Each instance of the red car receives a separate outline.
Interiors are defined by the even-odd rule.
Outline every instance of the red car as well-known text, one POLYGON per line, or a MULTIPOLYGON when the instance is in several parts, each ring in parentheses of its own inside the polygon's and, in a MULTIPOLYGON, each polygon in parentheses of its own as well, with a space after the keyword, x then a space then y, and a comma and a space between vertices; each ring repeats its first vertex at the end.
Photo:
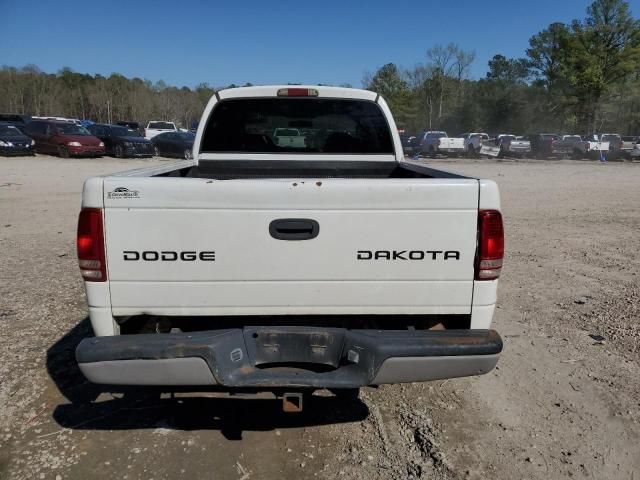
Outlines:
POLYGON ((105 147, 103 142, 98 138, 92 135, 83 127, 74 123, 70 122, 47 120, 33 120, 26 125, 25 129, 25 133, 35 140, 35 150, 39 153, 55 154, 65 158, 72 156, 90 156, 97 157, 105 154, 105 147))

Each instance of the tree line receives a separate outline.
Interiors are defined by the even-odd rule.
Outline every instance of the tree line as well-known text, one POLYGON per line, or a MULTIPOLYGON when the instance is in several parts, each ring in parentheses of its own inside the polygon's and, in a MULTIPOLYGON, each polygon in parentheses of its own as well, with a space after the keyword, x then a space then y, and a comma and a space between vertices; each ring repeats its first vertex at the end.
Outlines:
POLYGON ((179 88, 166 85, 162 80, 155 83, 139 78, 127 78, 120 74, 114 73, 107 77, 97 74, 93 76, 75 72, 65 67, 56 74, 46 74, 33 64, 20 68, 4 66, 0 69, 0 111, 37 116, 62 116, 71 118, 88 119, 100 122, 111 123, 128 120, 145 122, 153 119, 174 121, 186 127, 199 120, 203 109, 207 102, 215 92, 214 88, 205 83, 199 84, 193 89, 186 87, 179 88))
POLYGON ((388 102, 399 127, 414 132, 427 129, 446 130, 455 133, 466 131, 537 133, 548 131, 585 134, 607 131, 625 134, 640 134, 640 21, 633 17, 627 2, 622 0, 596 0, 587 9, 585 18, 568 24, 554 23, 530 38, 524 58, 509 58, 497 53, 489 62, 485 79, 469 80, 469 69, 475 58, 474 51, 466 51, 455 44, 438 45, 426 51, 426 62, 411 69, 402 69, 393 63, 386 64, 373 74, 366 74, 363 82, 366 88, 380 93, 388 102))
MULTIPOLYGON (((587 9, 585 18, 568 23, 554 23, 530 38, 524 58, 508 58, 498 53, 489 61, 486 77, 475 80, 470 78, 470 69, 476 54, 453 43, 435 46, 427 50, 425 62, 408 69, 389 63, 363 78, 363 87, 379 93, 386 99, 400 128, 415 132, 427 129, 448 130, 451 134, 472 131, 533 133, 551 131, 583 134, 606 131, 628 134, 640 134, 640 21, 632 16, 628 2, 621 0, 595 0, 587 9)), ((117 73, 107 76, 82 74, 65 67, 55 74, 44 73, 32 64, 21 68, 3 66, 0 70, 0 111, 40 116, 55 115, 112 123, 119 120, 147 121, 153 119, 176 121, 186 127, 199 120, 202 110, 215 91, 214 87, 202 82, 194 88, 168 86, 163 81, 155 82, 139 78, 127 78, 117 73)))

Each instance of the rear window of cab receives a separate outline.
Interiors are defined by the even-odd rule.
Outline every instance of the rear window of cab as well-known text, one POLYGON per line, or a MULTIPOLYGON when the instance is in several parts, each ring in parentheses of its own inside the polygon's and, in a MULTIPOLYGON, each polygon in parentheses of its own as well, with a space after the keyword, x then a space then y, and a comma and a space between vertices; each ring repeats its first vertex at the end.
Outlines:
POLYGON ((200 151, 204 153, 226 152, 231 153, 283 153, 288 152, 307 153, 354 154, 394 154, 394 148, 390 129, 383 112, 377 103, 365 100, 310 98, 245 98, 219 101, 212 111, 205 129, 200 151), (292 136, 291 142, 282 142, 276 137, 292 136))

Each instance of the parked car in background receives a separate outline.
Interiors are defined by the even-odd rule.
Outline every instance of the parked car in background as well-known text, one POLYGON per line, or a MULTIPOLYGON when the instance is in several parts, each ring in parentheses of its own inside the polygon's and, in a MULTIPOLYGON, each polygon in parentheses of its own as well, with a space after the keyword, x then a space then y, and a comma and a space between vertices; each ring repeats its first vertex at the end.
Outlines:
POLYGON ((632 140, 624 140, 629 137, 623 137, 618 134, 608 134, 606 133, 599 136, 600 140, 604 142, 609 142, 609 150, 610 154, 617 158, 629 158, 634 148, 636 142, 632 140))
POLYGON ((195 140, 195 135, 191 132, 165 132, 154 136, 151 140, 154 146, 154 154, 157 156, 174 157, 188 159, 193 158, 193 144, 195 140))
POLYGON ((24 132, 24 128, 26 124, 30 121, 30 117, 26 115, 16 114, 4 113, 0 115, 0 120, 3 124, 7 124, 12 125, 18 128, 22 132, 24 132))
POLYGON ((35 143, 33 139, 27 136, 17 127, 9 123, 0 122, 0 155, 33 155, 35 143))
POLYGON ((103 141, 106 153, 118 158, 131 157, 151 157, 154 153, 154 147, 150 140, 143 137, 135 130, 130 129, 124 126, 105 124, 94 124, 87 128, 89 132, 103 141))
POLYGON ((130 121, 117 121, 116 120, 115 125, 123 126, 128 128, 132 130, 141 130, 142 126, 138 122, 130 121))
POLYGON ((413 154, 414 150, 414 143, 417 137, 415 135, 406 133, 401 133, 400 138, 404 154, 409 155, 413 154))
POLYGON ((176 125, 172 122, 162 121, 150 121, 147 125, 144 136, 148 139, 151 139, 157 135, 166 132, 178 132, 179 130, 176 125))
POLYGON ((462 133, 459 137, 464 139, 464 144, 466 153, 470 157, 476 157, 479 153, 482 146, 485 141, 489 140, 489 135, 486 133, 462 133))
POLYGON ((571 135, 563 135, 553 142, 554 151, 559 155, 564 157, 571 156, 575 158, 582 158, 582 152, 581 144, 583 141, 582 136, 573 134, 571 135))
POLYGON ((585 158, 599 159, 606 156, 609 152, 610 146, 609 142, 603 141, 599 135, 595 134, 582 135, 583 141, 578 144, 580 158, 585 158))
POLYGON ((118 121, 114 123, 116 124, 115 125, 123 126, 128 128, 137 132, 140 136, 145 137, 145 130, 143 126, 138 122, 132 121, 118 121))
POLYGON ((29 136, 35 140, 35 150, 39 153, 56 154, 63 158, 67 158, 71 156, 100 156, 104 155, 105 151, 104 143, 99 139, 91 134, 83 127, 67 121, 43 120, 35 120, 28 123, 25 128, 25 134, 29 136))
POLYGON ((457 138, 449 137, 445 131, 427 131, 418 135, 418 140, 416 140, 416 149, 418 154, 425 154, 434 159, 438 154, 445 155, 461 155, 466 153, 465 142, 463 138, 457 138))
POLYGON ((76 118, 72 118, 55 116, 33 116, 30 120, 48 120, 62 122, 72 123, 81 126, 85 126, 83 122, 87 122, 85 120, 81 120, 76 118))
POLYGON ((275 128, 272 138, 274 143, 277 147, 288 148, 286 147, 295 148, 306 148, 306 138, 298 129, 292 128, 275 128))
POLYGON ((500 150, 499 156, 503 157, 514 156, 519 157, 523 157, 531 152, 531 144, 529 140, 522 136, 518 136, 511 134, 501 134, 496 137, 496 146, 498 146, 500 150))
POLYGON ((523 157, 531 152, 531 144, 528 137, 518 136, 511 134, 498 134, 483 142, 480 149, 479 154, 494 157, 523 157))
POLYGON ((556 157, 564 154, 556 149, 555 142, 561 138, 558 134, 544 133, 542 134, 531 135, 528 137, 530 142, 532 155, 536 158, 543 158, 556 157))

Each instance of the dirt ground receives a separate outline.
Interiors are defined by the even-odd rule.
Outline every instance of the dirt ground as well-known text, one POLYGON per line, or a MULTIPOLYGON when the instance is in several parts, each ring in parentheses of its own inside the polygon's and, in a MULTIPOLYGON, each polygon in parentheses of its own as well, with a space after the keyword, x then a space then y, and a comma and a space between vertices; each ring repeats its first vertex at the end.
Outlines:
POLYGON ((75 230, 83 178, 160 162, 109 159, 67 160, 41 156, 33 158, 0 158, 0 454, 0 479, 79 479, 94 478, 145 479, 201 478, 218 479, 332 478, 433 479, 551 479, 582 478, 639 480, 640 476, 640 164, 575 161, 429 161, 432 165, 496 180, 501 188, 507 248, 495 324, 506 344, 497 370, 483 377, 363 389, 359 399, 314 398, 301 414, 281 414, 278 401, 260 398, 214 398, 210 395, 126 394, 110 395, 85 382, 74 363, 74 345, 91 333, 75 253, 75 230))

